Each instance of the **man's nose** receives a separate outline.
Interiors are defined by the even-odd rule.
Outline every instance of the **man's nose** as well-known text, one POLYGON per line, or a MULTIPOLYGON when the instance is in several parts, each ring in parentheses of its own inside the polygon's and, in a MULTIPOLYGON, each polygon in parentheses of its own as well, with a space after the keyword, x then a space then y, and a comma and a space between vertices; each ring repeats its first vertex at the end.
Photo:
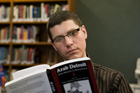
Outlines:
POLYGON ((65 36, 65 41, 64 41, 67 46, 69 46, 73 44, 73 42, 72 38, 68 37, 70 36, 65 36))

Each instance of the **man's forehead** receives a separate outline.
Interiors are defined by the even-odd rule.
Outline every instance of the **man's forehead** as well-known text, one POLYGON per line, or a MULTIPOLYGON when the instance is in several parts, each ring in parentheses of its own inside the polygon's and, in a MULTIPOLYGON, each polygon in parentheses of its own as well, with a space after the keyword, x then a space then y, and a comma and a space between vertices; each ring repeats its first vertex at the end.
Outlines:
POLYGON ((74 21, 72 20, 66 20, 68 21, 64 21, 60 24, 53 26, 55 27, 50 28, 50 32, 51 32, 53 38, 53 35, 60 35, 63 34, 61 35, 65 34, 70 31, 77 28, 78 27, 80 26, 76 25, 74 21))

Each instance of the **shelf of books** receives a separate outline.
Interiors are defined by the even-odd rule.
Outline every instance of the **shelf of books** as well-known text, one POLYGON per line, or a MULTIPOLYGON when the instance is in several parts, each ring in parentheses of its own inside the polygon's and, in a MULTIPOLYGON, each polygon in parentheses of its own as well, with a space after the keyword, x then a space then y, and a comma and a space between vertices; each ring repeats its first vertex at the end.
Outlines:
POLYGON ((75 12, 75 0, 0 0, 0 64, 2 64, 7 80, 8 81, 12 79, 11 73, 20 69, 21 69, 32 66, 42 64, 47 64, 45 63, 52 65, 62 61, 62 59, 59 54, 55 51, 51 45, 46 29, 46 25, 48 20, 51 15, 57 11, 63 11, 67 10, 70 11, 75 12))

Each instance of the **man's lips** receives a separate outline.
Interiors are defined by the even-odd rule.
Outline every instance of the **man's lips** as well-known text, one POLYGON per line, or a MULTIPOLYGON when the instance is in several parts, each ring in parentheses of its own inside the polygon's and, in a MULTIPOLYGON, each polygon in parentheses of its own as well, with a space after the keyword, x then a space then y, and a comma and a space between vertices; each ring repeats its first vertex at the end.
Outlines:
POLYGON ((78 49, 70 49, 72 50, 68 50, 67 54, 75 53, 74 52, 78 49))

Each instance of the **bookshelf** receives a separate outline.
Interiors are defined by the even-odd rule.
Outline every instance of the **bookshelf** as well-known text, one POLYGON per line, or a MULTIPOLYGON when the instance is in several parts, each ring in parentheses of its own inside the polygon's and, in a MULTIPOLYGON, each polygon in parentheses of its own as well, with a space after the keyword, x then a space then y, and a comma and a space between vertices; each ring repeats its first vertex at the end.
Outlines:
MULTIPOLYGON (((9 78, 11 78, 10 73, 13 69, 22 69, 31 66, 48 63, 48 64, 52 65, 56 63, 61 61, 62 59, 58 53, 57 54, 51 45, 51 43, 47 41, 49 40, 47 35, 46 28, 47 20, 49 19, 49 15, 51 16, 51 14, 49 14, 46 11, 48 11, 50 9, 54 9, 56 4, 57 4, 61 7, 68 6, 69 10, 70 11, 75 12, 75 5, 76 1, 74 0, 0 0, 0 10, 0 12, 2 8, 1 7, 2 6, 6 7, 7 12, 4 18, 1 18, 0 21, 0 46, 5 48, 8 49, 9 52, 1 52, 0 55, 5 54, 3 55, 8 55, 7 59, 5 56, 3 59, 0 59, 0 61, 2 64, 4 69, 7 69, 9 74, 8 73, 9 78), (20 49, 26 53, 21 55, 27 55, 27 62, 22 62, 19 56, 20 54, 20 49), (28 53, 31 53, 31 58, 34 62, 28 64, 29 56, 30 54, 28 53), (46 17, 42 16, 44 13, 44 12, 42 14, 42 11, 45 11, 46 13, 45 16, 46 17), (22 13, 21 15, 21 10, 18 10, 19 9, 25 9, 23 10, 22 11, 23 15, 22 13), (37 11, 32 13, 26 11, 37 11), (3 64, 1 60, 4 60, 5 61, 3 64), (5 37, 1 37, 4 33, 5 37), (29 10, 35 7, 34 10, 29 10), (35 50, 30 52, 29 50, 35 50), (43 10, 41 6, 43 6, 43 10), (19 61, 18 63, 17 61, 18 59, 19 61), (23 50, 26 49, 27 51, 23 50), (7 9, 11 8, 10 9, 10 10, 7 9), (51 58, 51 59, 48 58, 52 57, 51 58), (9 10, 9 15, 8 13, 9 10), (26 36, 28 35, 29 37, 26 36), (33 36, 32 38, 30 37, 33 36), (22 35, 21 33, 22 31, 22 35), (29 34, 30 32, 30 36, 29 34)), ((0 14, 1 16, 1 12, 0 14)))

